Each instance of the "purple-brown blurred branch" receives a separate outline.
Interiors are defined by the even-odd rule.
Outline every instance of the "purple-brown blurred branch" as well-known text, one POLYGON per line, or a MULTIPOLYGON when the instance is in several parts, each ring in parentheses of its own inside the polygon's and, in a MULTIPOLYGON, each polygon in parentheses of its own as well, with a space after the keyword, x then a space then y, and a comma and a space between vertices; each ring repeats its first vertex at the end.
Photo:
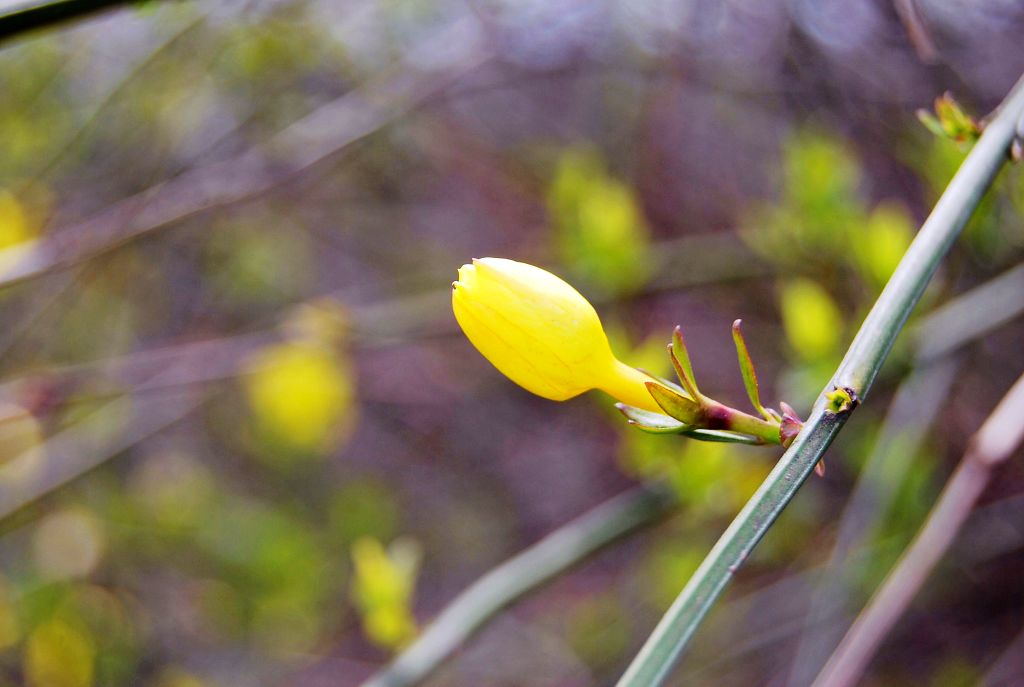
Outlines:
POLYGON ((820 582, 813 593, 789 679, 796 684, 808 684, 820 669, 840 639, 847 623, 824 623, 838 614, 852 618, 852 592, 859 567, 850 563, 852 555, 865 547, 891 509, 915 457, 942 407, 960 365, 956 351, 1021 315, 1024 303, 1018 296, 1024 289, 1024 270, 1024 266, 1014 268, 950 300, 919 321, 912 331, 915 353, 912 373, 901 382, 890 404, 882 427, 839 520, 836 539, 826 567, 819 576, 820 582))
POLYGON ((1024 375, 1012 387, 972 439, 971 444, 917 537, 851 628, 814 683, 818 687, 845 687, 857 684, 878 647, 905 611, 935 566, 952 543, 987 485, 994 470, 1014 453, 1024 438, 1024 424, 1019 420, 1024 414, 1024 375))

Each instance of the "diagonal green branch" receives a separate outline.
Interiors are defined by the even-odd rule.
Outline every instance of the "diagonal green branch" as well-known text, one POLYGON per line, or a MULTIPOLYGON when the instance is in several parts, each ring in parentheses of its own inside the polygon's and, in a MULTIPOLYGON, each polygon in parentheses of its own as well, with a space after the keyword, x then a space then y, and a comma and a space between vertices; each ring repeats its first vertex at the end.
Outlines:
POLYGON ((940 263, 1007 158, 1011 144, 1019 134, 1024 113, 1024 77, 1014 87, 936 205, 862 325, 835 374, 818 399, 802 431, 740 513, 724 533, 652 633, 619 682, 619 687, 647 687, 663 683, 715 600, 812 471, 857 404, 865 398, 896 337, 940 263))

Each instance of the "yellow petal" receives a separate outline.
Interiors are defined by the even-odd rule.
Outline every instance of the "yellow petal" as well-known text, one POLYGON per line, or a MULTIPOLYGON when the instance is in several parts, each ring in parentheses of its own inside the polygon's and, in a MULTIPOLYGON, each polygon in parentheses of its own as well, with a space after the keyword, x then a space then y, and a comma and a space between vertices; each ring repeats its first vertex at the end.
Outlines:
POLYGON ((459 269, 459 280, 453 284, 453 309, 457 320, 470 341, 497 369, 521 386, 538 395, 554 400, 566 400, 593 388, 600 388, 631 405, 657 410, 644 385, 645 375, 615 360, 598 316, 592 305, 575 289, 557 276, 531 265, 501 258, 481 258, 459 269))

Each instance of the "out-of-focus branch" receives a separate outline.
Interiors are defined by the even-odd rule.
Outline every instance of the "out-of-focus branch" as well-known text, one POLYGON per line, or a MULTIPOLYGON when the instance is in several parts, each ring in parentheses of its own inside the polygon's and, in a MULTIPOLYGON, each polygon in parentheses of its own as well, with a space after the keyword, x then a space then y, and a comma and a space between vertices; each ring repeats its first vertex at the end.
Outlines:
POLYGON ((969 341, 976 339, 999 326, 1013 320, 1024 312, 1024 299, 1020 298, 1024 290, 1024 264, 1021 264, 982 284, 958 296, 929 314, 912 332, 918 361, 925 362, 942 357, 969 341))
POLYGON ((199 15, 177 27, 132 64, 127 65, 121 76, 98 97, 87 114, 81 119, 61 144, 50 156, 43 159, 31 176, 31 181, 22 183, 27 185, 43 178, 52 171, 92 128, 117 97, 155 62, 182 39, 190 34, 205 22, 205 15, 199 15))
POLYGON ((96 467, 112 457, 180 420, 199 406, 203 397, 190 390, 121 397, 109 402, 76 424, 20 454, 0 467, 0 519, 5 518, 96 467), (122 429, 112 431, 111 426, 122 429))
MULTIPOLYGON (((489 58, 490 53, 481 45, 471 45, 456 65, 432 72, 421 72, 402 66, 321 107, 277 134, 267 143, 228 159, 202 166, 117 203, 93 218, 60 230, 45 238, 0 251, 0 288, 77 264, 116 248, 139 237, 208 210, 229 206, 261 195, 401 117, 489 58)), ((467 38, 466 26, 461 20, 433 38, 442 45, 467 38)))
POLYGON ((1008 646, 991 665, 979 683, 982 687, 1004 687, 1015 684, 1024 674, 1024 629, 1011 642, 1008 646))
POLYGON ((280 334, 272 329, 248 334, 198 341, 142 351, 114 358, 53 368, 0 383, 0 398, 18 398, 48 391, 62 396, 73 391, 77 397, 80 388, 88 388, 87 397, 119 396, 157 390, 196 385, 236 377, 246 357, 278 338, 280 334))
POLYGON ((939 62, 940 56, 923 18, 917 0, 893 0, 894 7, 920 60, 926 64, 935 64, 939 62))
POLYGON ((902 615, 935 566, 952 543, 990 479, 994 469, 1009 458, 1024 439, 1024 375, 1017 380, 971 440, 971 444, 918 535, 852 626, 814 683, 815 687, 847 687, 858 683, 870 660, 880 644, 902 615))
MULTIPOLYGON (((55 168, 95 124, 118 95, 171 47, 205 22, 205 16, 201 15, 176 27, 160 42, 150 47, 146 53, 127 65, 118 78, 93 102, 87 113, 67 136, 57 150, 39 161, 39 165, 28 178, 20 182, 17 194, 44 178, 55 168)), ((25 303, 20 304, 13 318, 5 318, 6 327, 0 334, 0 359, 6 354, 19 338, 29 331, 40 315, 60 299, 78 280, 81 275, 81 270, 68 270, 57 278, 51 280, 33 291, 25 303)))
POLYGON ((18 3, 0 11, 0 41, 9 39, 25 32, 45 28, 87 16, 103 10, 133 4, 137 4, 138 0, 37 0, 18 3))
POLYGON ((460 594, 442 611, 417 640, 398 656, 394 662, 367 680, 362 687, 407 687, 419 682, 432 672, 497 612, 517 599, 627 533, 658 520, 677 504, 674 496, 667 490, 644 487, 637 487, 608 501, 551 533, 535 544, 491 570, 460 594))
POLYGON ((809 684, 839 639, 852 613, 851 590, 855 588, 856 575, 865 567, 854 564, 853 558, 867 543, 883 521, 899 491, 914 457, 927 436, 928 429, 934 422, 952 385, 959 363, 955 358, 949 358, 916 369, 902 381, 893 398, 872 449, 839 520, 836 539, 827 563, 816 577, 819 582, 809 593, 810 602, 790 674, 791 684, 809 684), (846 618, 846 622, 827 622, 838 617, 846 618))

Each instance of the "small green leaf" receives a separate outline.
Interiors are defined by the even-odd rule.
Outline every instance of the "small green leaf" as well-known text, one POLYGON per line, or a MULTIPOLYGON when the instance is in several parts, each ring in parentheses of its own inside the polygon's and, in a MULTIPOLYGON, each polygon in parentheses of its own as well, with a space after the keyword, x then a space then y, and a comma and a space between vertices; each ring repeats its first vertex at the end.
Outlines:
POLYGON ((721 443, 732 443, 750 445, 762 445, 766 442, 757 437, 720 430, 698 429, 681 432, 683 435, 696 440, 721 443))
POLYGON ((654 381, 646 383, 646 387, 657 404, 670 416, 688 425, 698 425, 704 422, 704 415, 700 406, 692 399, 654 381))
POLYGON ((935 116, 923 109, 917 112, 918 119, 933 133, 941 137, 948 138, 959 144, 972 143, 980 137, 981 127, 972 117, 967 114, 948 91, 934 101, 935 116))
POLYGON ((940 122, 932 113, 923 108, 916 111, 916 115, 919 121, 933 134, 939 137, 945 137, 946 134, 940 122))
POLYGON ((687 430, 689 426, 669 416, 648 411, 621 403, 617 403, 616 407, 627 419, 629 423, 646 432, 656 434, 666 434, 679 433, 687 430))
POLYGON ((736 319, 732 326, 732 334, 737 351, 739 364, 745 387, 749 398, 754 408, 769 422, 775 422, 776 418, 763 407, 759 397, 759 390, 756 372, 741 330, 741 319, 736 319))
POLYGON ((672 341, 669 347, 669 354, 675 369, 684 387, 693 399, 699 401, 701 396, 695 380, 692 366, 685 343, 680 326, 676 326, 673 333, 672 341))

